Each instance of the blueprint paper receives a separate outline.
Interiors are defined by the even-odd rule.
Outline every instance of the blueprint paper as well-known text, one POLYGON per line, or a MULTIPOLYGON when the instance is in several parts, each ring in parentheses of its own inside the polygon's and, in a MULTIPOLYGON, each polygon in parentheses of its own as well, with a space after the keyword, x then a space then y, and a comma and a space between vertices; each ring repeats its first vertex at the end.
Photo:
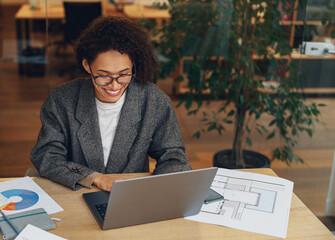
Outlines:
POLYGON ((219 225, 252 232, 283 238, 286 238, 293 188, 293 182, 282 178, 259 174, 219 168, 211 186, 211 188, 224 196, 224 200, 207 204, 203 204, 199 214, 184 218, 190 220, 219 225))
POLYGON ((44 208, 47 213, 51 214, 59 212, 64 210, 45 192, 44 190, 29 177, 25 177, 16 179, 2 182, 0 182, 0 208, 8 215, 25 211, 40 208, 44 208))

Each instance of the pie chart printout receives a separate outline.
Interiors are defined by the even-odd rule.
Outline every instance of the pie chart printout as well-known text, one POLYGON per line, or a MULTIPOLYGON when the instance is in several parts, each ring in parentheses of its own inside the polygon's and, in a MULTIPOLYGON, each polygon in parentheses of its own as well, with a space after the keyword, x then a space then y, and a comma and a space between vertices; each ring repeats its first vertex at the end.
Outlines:
POLYGON ((19 210, 23 210, 30 207, 34 205, 38 202, 39 198, 38 194, 32 191, 23 189, 10 189, 12 190, 7 190, 0 193, 5 197, 8 198, 10 202, 2 206, 0 206, 0 209, 10 211, 19 210))

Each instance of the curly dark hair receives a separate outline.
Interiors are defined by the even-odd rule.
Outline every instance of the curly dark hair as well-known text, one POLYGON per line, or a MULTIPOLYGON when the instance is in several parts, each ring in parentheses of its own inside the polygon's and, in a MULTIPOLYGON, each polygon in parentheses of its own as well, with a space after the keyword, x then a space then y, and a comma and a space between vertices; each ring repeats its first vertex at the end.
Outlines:
POLYGON ((82 67, 82 60, 87 59, 88 63, 92 63, 100 53, 106 52, 110 50, 118 51, 122 54, 127 54, 130 58, 132 62, 136 67, 136 76, 135 81, 141 83, 153 81, 153 76, 158 72, 159 66, 158 62, 154 54, 153 48, 149 40, 148 35, 137 23, 127 18, 121 17, 109 16, 107 17, 100 17, 94 20, 81 34, 76 42, 74 47, 78 64, 82 67))

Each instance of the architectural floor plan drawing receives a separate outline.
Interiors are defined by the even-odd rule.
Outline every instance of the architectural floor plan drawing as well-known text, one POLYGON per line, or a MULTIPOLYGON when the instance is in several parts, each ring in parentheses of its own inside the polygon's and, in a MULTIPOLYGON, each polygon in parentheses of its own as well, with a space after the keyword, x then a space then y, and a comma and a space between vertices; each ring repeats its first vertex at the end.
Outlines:
POLYGON ((281 184, 276 184, 253 180, 239 178, 229 177, 222 175, 216 175, 216 176, 212 184, 211 188, 224 196, 224 200, 216 203, 217 204, 206 204, 203 206, 201 211, 210 213, 223 215, 231 212, 231 218, 236 220, 240 220, 242 215, 245 208, 256 211, 261 211, 270 213, 274 213, 274 207, 276 203, 277 191, 285 191, 285 185, 281 184))
POLYGON ((286 237, 287 227, 293 188, 293 182, 281 178, 258 174, 224 169, 219 169, 212 183, 211 188, 224 196, 224 200, 219 201, 203 205, 199 214, 194 216, 188 217, 187 219, 210 223, 269 235, 280 237, 286 237))

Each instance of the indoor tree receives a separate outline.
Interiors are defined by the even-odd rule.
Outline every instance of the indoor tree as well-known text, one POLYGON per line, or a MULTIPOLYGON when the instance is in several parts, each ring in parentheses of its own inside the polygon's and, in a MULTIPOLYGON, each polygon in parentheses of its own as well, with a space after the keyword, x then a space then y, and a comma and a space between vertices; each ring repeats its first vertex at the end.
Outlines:
MULTIPOLYGON (((180 105, 184 104, 190 114, 203 114, 204 128, 194 134, 198 138, 202 132, 216 130, 220 135, 225 130, 226 124, 234 124, 234 138, 232 142, 232 153, 229 159, 237 167, 247 167, 243 157, 243 147, 245 143, 251 147, 252 143, 250 133, 253 129, 269 140, 277 135, 283 139, 282 144, 274 148, 272 152, 272 159, 278 159, 289 164, 293 161, 300 162, 304 161, 293 152, 300 133, 306 132, 309 136, 313 135, 314 123, 318 121, 320 114, 319 108, 323 104, 317 104, 307 99, 301 84, 304 80, 291 58, 292 47, 288 40, 288 33, 281 23, 283 14, 291 14, 295 5, 295 0, 290 1, 284 0, 169 0, 171 20, 165 22, 158 32, 160 37, 158 47, 161 54, 170 60, 162 64, 162 74, 170 73, 176 69, 183 57, 189 57, 185 64, 183 74, 177 74, 175 81, 187 81, 188 90, 183 94, 180 105), (209 113, 205 111, 200 112, 205 104, 209 104, 213 100, 223 99, 221 106, 214 111, 209 113), (272 117, 270 123, 265 125, 257 121, 265 114, 272 117), (250 118, 256 119, 256 123, 251 124, 250 118)), ((305 2, 299 2, 300 6, 305 2)))

